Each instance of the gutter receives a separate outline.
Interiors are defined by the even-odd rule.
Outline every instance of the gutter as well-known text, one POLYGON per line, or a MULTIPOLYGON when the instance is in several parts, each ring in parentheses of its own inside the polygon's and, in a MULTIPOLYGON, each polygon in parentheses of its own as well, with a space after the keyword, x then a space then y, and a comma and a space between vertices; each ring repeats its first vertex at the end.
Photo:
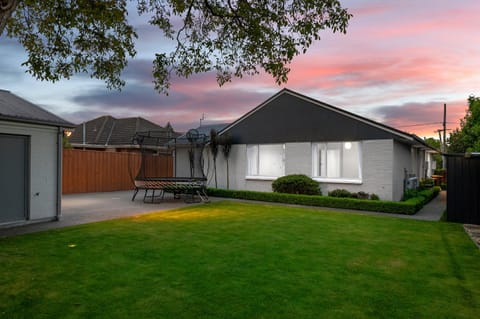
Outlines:
POLYGON ((58 127, 57 146, 57 168, 56 201, 56 209, 55 220, 59 220, 61 216, 61 209, 62 187, 62 172, 63 140, 64 128, 60 127, 58 127))
POLYGON ((6 116, 2 114, 0 114, 0 120, 4 120, 5 121, 21 123, 36 124, 41 125, 54 126, 58 127, 62 126, 66 128, 74 128, 77 127, 73 124, 69 122, 65 121, 61 122, 57 122, 45 120, 30 119, 18 117, 10 116, 6 116))

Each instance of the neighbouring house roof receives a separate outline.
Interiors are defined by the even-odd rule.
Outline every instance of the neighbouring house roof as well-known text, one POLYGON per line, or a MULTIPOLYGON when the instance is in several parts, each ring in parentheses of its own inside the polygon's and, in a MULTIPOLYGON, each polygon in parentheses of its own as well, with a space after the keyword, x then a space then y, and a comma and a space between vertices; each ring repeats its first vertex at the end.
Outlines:
POLYGON ((344 141, 374 139, 393 139, 419 147, 433 149, 417 136, 405 132, 314 99, 288 89, 283 89, 229 125, 219 131, 220 136, 228 132, 232 135, 234 144, 274 143, 318 141, 344 141))
POLYGON ((123 118, 118 119, 108 115, 105 115, 77 125, 73 133, 70 137, 70 143, 74 146, 80 146, 107 147, 118 146, 126 147, 134 145, 133 139, 138 132, 154 132, 161 135, 173 138, 180 135, 173 130, 169 122, 165 127, 156 124, 141 117, 123 118))
MULTIPOLYGON (((202 125, 194 129, 198 132, 199 136, 202 137, 204 142, 208 143, 208 142, 210 138, 210 133, 212 129, 216 131, 217 133, 221 131, 231 123, 218 123, 216 124, 212 124, 202 125)), ((190 144, 190 143, 187 136, 188 132, 185 133, 177 137, 175 141, 171 141, 170 144, 176 143, 177 145, 180 144, 190 144)))
MULTIPOLYGON (((211 129, 215 130, 217 133, 221 131, 231 123, 221 123, 217 124, 212 124, 202 125, 194 129, 201 135, 205 135, 209 140, 211 129)), ((186 134, 188 133, 185 133, 178 137, 178 139, 186 138, 186 134)))
POLYGON ((20 122, 26 123, 37 124, 60 127, 73 128, 75 125, 26 100, 6 90, 0 90, 0 120, 20 122))
POLYGON ((229 123, 220 123, 216 124, 202 125, 196 128, 197 131, 201 134, 205 134, 208 138, 212 129, 216 131, 217 133, 221 131, 229 125, 231 124, 229 123))

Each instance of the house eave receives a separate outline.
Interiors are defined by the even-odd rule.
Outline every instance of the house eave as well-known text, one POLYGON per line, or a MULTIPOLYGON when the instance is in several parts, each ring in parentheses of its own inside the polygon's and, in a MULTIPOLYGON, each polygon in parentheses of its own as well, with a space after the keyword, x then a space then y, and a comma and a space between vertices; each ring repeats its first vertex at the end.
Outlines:
POLYGON ((0 114, 0 120, 11 122, 30 124, 33 124, 42 125, 55 127, 70 128, 68 129, 77 127, 73 124, 68 122, 53 122, 34 119, 31 119, 19 117, 7 116, 0 114))

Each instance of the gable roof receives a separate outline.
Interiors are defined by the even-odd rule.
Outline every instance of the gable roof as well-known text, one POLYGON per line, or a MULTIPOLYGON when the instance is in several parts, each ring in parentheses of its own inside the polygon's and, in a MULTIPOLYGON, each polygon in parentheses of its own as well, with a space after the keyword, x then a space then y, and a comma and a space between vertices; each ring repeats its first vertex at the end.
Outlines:
POLYGON ((430 148, 426 143, 416 136, 328 104, 314 99, 288 89, 283 89, 220 131, 220 135, 230 131, 235 143, 245 144, 252 143, 269 143, 315 141, 323 141, 373 139, 393 139, 408 143, 430 148))
POLYGON ((70 137, 70 143, 75 146, 77 143, 82 145, 86 144, 90 145, 107 146, 133 145, 133 139, 136 133, 143 132, 148 132, 152 131, 157 132, 174 137, 180 135, 174 131, 169 123, 164 127, 158 125, 152 122, 140 117, 125 118, 117 119, 109 115, 105 115, 77 125, 74 132, 70 137), (85 141, 84 138, 84 127, 85 129, 85 141))
POLYGON ((75 126, 75 125, 26 100, 6 90, 0 90, 0 120, 46 125, 51 126, 71 128, 75 126))

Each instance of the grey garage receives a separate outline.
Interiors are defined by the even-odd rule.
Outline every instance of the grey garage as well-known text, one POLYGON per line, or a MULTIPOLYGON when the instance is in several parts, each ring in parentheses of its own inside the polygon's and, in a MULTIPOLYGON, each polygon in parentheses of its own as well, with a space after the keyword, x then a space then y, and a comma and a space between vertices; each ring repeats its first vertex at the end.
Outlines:
POLYGON ((58 219, 61 213, 62 139, 65 129, 74 127, 74 125, 10 92, 5 90, 0 90, 0 227, 28 223, 58 219))

